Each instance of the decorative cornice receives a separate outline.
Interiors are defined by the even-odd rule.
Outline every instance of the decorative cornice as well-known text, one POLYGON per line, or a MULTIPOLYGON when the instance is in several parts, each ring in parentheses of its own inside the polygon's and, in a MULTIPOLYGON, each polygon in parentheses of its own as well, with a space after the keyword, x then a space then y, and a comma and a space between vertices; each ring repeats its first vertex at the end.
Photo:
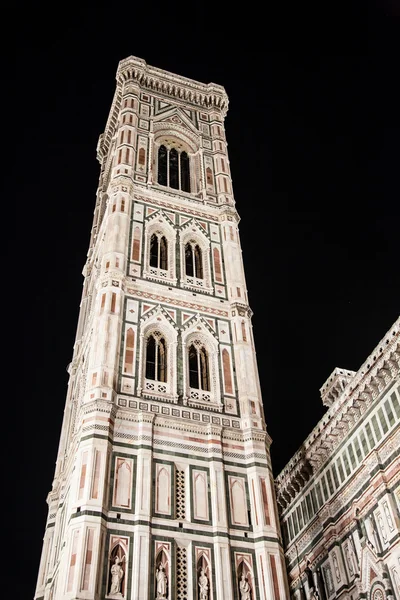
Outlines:
POLYGON ((393 380, 398 380, 400 371, 400 318, 399 318, 356 373, 351 378, 348 374, 348 383, 304 442, 301 449, 294 455, 276 479, 276 487, 278 503, 284 507, 290 504, 305 484, 312 473, 321 468, 329 457, 352 429, 360 417, 387 387, 393 380))
POLYGON ((133 81, 137 83, 143 88, 169 96, 175 99, 184 101, 186 103, 191 103, 203 109, 215 108, 221 111, 224 117, 227 113, 229 101, 225 89, 220 85, 213 83, 205 84, 149 65, 142 59, 134 56, 130 56, 120 62, 118 66, 116 77, 118 83, 122 85, 128 81, 133 81))

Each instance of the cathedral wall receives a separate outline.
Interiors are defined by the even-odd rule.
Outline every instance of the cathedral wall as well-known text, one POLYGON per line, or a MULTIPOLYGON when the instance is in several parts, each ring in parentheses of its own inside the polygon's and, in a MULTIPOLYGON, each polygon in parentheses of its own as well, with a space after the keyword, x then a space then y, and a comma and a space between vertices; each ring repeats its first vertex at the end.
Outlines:
MULTIPOLYGON (((336 437, 326 435, 329 419, 323 419, 316 430, 321 437, 325 434, 325 453, 318 456, 312 449, 300 451, 278 478, 277 487, 281 521, 284 535, 285 553, 291 592, 294 596, 311 598, 316 589, 325 599, 344 598, 378 597, 380 590, 399 599, 400 531, 400 404, 398 327, 396 323, 386 337, 388 342, 382 345, 386 351, 374 369, 370 387, 353 386, 347 404, 339 397, 329 410, 330 415, 345 414, 347 406, 358 407, 352 419, 340 417, 335 422, 343 428, 339 441, 335 429, 329 429, 336 437), (363 394, 367 389, 374 393, 363 394)), ((374 360, 370 358, 365 362, 370 370, 374 360)), ((380 353, 375 350, 372 357, 380 353)))

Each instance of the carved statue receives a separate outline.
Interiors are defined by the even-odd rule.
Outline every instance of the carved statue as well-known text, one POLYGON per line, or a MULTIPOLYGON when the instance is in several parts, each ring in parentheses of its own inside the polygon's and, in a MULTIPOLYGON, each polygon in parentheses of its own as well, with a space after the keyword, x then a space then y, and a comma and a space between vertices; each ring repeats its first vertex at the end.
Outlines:
POLYGON ((307 565, 305 571, 307 579, 308 589, 309 587, 310 593, 314 589, 315 585, 314 584, 314 580, 312 571, 310 567, 310 561, 307 561, 307 565))
POLYGON ((377 552, 379 548, 376 545, 376 541, 374 521, 372 515, 371 515, 365 519, 364 522, 366 534, 366 537, 372 547, 373 548, 374 548, 377 552))
POLYGON ((200 574, 199 581, 198 579, 199 591, 199 600, 208 600, 208 579, 205 573, 204 569, 201 569, 200 574))
POLYGON ((241 596, 241 600, 251 600, 251 590, 250 586, 245 577, 245 573, 242 573, 239 585, 240 592, 241 596))
POLYGON ((350 542, 345 545, 345 552, 348 568, 351 578, 354 574, 354 571, 353 564, 350 547, 350 542))
POLYGON ((357 529, 360 541, 364 540, 362 539, 367 539, 367 535, 365 529, 365 525, 362 519, 359 515, 360 515, 360 511, 357 507, 356 512, 356 521, 357 529))
POLYGON ((112 595, 118 594, 122 595, 120 590, 122 577, 123 579, 124 572, 120 564, 124 561, 117 556, 115 556, 115 561, 111 568, 111 585, 109 594, 112 595))
POLYGON ((157 572, 156 576, 157 582, 157 589, 156 587, 157 595, 157 599, 165 599, 167 596, 167 576, 161 563, 160 562, 157 572))
POLYGON ((339 583, 341 580, 341 575, 340 571, 337 557, 335 552, 333 552, 332 555, 333 562, 334 566, 337 583, 339 583))

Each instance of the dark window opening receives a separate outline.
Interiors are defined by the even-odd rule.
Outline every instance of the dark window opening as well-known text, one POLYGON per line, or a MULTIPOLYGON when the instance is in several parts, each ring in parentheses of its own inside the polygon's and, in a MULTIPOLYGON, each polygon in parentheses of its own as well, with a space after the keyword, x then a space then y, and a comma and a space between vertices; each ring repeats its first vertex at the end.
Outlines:
POLYGON ((189 364, 189 383, 190 387, 203 390, 204 391, 210 391, 210 382, 209 363, 207 351, 204 347, 198 347, 193 344, 189 348, 188 354, 189 364))
POLYGON ((188 155, 185 151, 180 152, 175 148, 167 149, 167 146, 161 145, 158 151, 158 171, 157 180, 160 185, 166 186, 175 189, 181 190, 185 192, 190 192, 190 160, 188 155))
POLYGON ((159 149, 158 154, 158 183, 166 186, 168 185, 167 172, 167 151, 166 147, 162 145, 159 149))
POLYGON ((167 270, 168 266, 168 246, 166 238, 164 236, 160 236, 156 234, 152 234, 150 242, 150 266, 153 267, 165 270, 167 270))
POLYGON ((189 162, 189 158, 186 152, 182 152, 181 155, 181 187, 182 191, 189 192, 190 192, 190 181, 189 162))
POLYGON ((147 340, 146 349, 146 363, 145 378, 161 382, 167 382, 167 367, 166 344, 165 339, 158 334, 150 335, 147 340))
POLYGON ((175 189, 179 189, 179 168, 178 164, 179 156, 177 150, 174 148, 172 148, 169 153, 169 187, 175 189))
POLYGON ((194 269, 192 252, 192 248, 191 244, 187 243, 185 246, 185 267, 186 275, 189 276, 194 276, 194 269))
POLYGON ((185 246, 185 271, 187 276, 193 276, 202 280, 203 274, 202 252, 199 246, 192 243, 187 243, 185 246))

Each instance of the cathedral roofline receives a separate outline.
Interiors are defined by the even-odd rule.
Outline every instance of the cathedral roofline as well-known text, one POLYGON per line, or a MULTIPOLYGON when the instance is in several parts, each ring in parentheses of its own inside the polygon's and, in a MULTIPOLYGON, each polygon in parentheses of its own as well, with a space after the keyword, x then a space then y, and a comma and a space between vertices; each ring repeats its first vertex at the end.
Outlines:
POLYGON ((307 481, 311 473, 323 465, 354 424, 391 381, 399 377, 400 367, 400 316, 358 370, 357 373, 336 368, 320 390, 323 390, 328 383, 332 383, 331 379, 342 371, 348 375, 349 381, 314 428, 298 450, 275 479, 278 498, 289 486, 293 493, 288 493, 292 497, 307 481))

